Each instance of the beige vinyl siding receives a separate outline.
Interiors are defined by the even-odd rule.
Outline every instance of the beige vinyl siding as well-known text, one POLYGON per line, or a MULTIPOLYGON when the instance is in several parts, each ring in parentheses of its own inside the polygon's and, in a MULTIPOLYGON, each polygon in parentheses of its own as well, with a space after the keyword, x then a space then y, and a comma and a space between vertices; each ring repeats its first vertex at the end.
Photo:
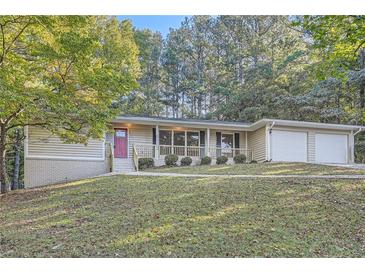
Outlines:
POLYGON ((216 146, 216 134, 217 130, 219 133, 219 130, 211 129, 210 132, 209 147, 211 148, 215 148, 216 146))
POLYGON ((105 151, 104 148, 104 141, 92 139, 88 141, 87 145, 81 144, 74 144, 66 143, 62 142, 59 138, 48 131, 39 127, 28 127, 27 131, 26 148, 26 158, 41 158, 48 159, 46 158, 63 159, 80 159, 91 160, 89 159, 98 160, 103 160, 105 151))
POLYGON ((247 133, 243 132, 239 132, 240 136, 239 138, 240 142, 240 147, 241 149, 245 149, 246 147, 246 136, 245 134, 247 133))
POLYGON ((311 130, 309 130, 308 133, 308 142, 307 147, 308 151, 307 154, 308 158, 308 162, 312 162, 311 163, 315 162, 315 131, 311 130))
POLYGON ((349 135, 349 152, 348 150, 349 155, 348 160, 349 158, 349 163, 354 163, 355 161, 355 153, 354 148, 355 150, 355 143, 354 134, 352 131, 349 135))
POLYGON ((263 127, 262 128, 255 130, 257 131, 248 132, 248 148, 252 150, 253 150, 253 159, 257 161, 265 161, 266 159, 266 129, 267 128, 263 127))
POLYGON ((153 143, 153 135, 152 126, 136 126, 129 128, 129 156, 132 157, 133 151, 133 145, 136 144, 147 144, 152 145, 153 143))

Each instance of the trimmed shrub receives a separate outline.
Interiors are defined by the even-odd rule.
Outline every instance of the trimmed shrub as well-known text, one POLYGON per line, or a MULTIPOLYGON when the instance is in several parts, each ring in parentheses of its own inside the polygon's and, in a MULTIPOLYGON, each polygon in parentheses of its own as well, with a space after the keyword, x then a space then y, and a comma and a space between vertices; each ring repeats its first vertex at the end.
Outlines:
POLYGON ((138 168, 141 170, 143 170, 147 168, 151 168, 154 167, 154 159, 152 158, 139 158, 138 161, 138 168))
POLYGON ((181 166, 190 166, 192 163, 192 158, 190 157, 185 157, 183 158, 182 158, 180 162, 181 164, 181 166))
POLYGON ((242 164, 246 162, 246 155, 242 154, 241 154, 234 156, 234 158, 233 159, 235 164, 242 164))
POLYGON ((201 161, 201 165, 210 165, 212 160, 211 157, 207 156, 206 156, 202 158, 201 161))
POLYGON ((229 159, 225 156, 219 156, 221 157, 217 157, 216 162, 218 165, 226 164, 228 160, 229 159))
POLYGON ((249 163, 252 164, 256 164, 258 162, 255 160, 253 160, 249 163))
POLYGON ((169 154, 171 155, 166 155, 165 158, 165 162, 166 166, 176 166, 176 164, 178 160, 178 156, 174 154, 169 154))

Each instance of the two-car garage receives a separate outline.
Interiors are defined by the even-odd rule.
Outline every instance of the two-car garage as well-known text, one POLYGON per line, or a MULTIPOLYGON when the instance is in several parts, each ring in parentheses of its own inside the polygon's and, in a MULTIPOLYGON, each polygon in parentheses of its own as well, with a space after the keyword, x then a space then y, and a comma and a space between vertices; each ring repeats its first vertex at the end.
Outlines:
POLYGON ((324 133, 319 131, 289 130, 272 129, 269 137, 270 139, 270 154, 272 161, 306 162, 329 163, 348 163, 348 152, 349 148, 348 143, 348 134, 332 133, 324 133))

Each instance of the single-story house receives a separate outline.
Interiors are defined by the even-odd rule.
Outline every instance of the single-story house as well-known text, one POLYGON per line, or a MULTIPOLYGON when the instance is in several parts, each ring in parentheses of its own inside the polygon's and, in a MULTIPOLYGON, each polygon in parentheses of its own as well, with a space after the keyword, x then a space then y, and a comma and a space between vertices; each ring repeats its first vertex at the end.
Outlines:
POLYGON ((64 143, 44 129, 37 127, 27 127, 25 143, 25 188, 84 178, 109 172, 120 172, 135 171, 138 167, 138 159, 142 157, 153 157, 156 166, 163 165, 165 155, 176 154, 180 157, 189 156, 193 159, 193 164, 198 164, 203 156, 211 156, 213 165, 217 156, 226 155, 231 163, 233 158, 237 154, 245 154, 248 162, 254 160, 258 162, 271 161, 322 163, 338 163, 345 164, 354 162, 354 136, 365 128, 361 126, 272 119, 263 119, 253 123, 232 122, 212 120, 175 119, 132 116, 121 116, 114 119, 110 130, 102 140, 90 140, 87 145, 79 144, 68 144, 64 143))

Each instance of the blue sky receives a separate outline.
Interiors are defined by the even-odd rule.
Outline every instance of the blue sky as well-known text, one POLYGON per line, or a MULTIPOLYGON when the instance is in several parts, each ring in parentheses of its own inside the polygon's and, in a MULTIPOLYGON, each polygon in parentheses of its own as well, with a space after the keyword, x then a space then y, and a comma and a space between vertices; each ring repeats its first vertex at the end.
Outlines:
POLYGON ((134 26, 139 29, 143 29, 148 28, 155 31, 159 31, 165 38, 169 31, 169 28, 178 28, 186 16, 172 16, 168 15, 162 16, 145 16, 139 15, 135 16, 125 15, 120 15, 122 16, 118 16, 118 20, 129 19, 132 21, 134 26))

